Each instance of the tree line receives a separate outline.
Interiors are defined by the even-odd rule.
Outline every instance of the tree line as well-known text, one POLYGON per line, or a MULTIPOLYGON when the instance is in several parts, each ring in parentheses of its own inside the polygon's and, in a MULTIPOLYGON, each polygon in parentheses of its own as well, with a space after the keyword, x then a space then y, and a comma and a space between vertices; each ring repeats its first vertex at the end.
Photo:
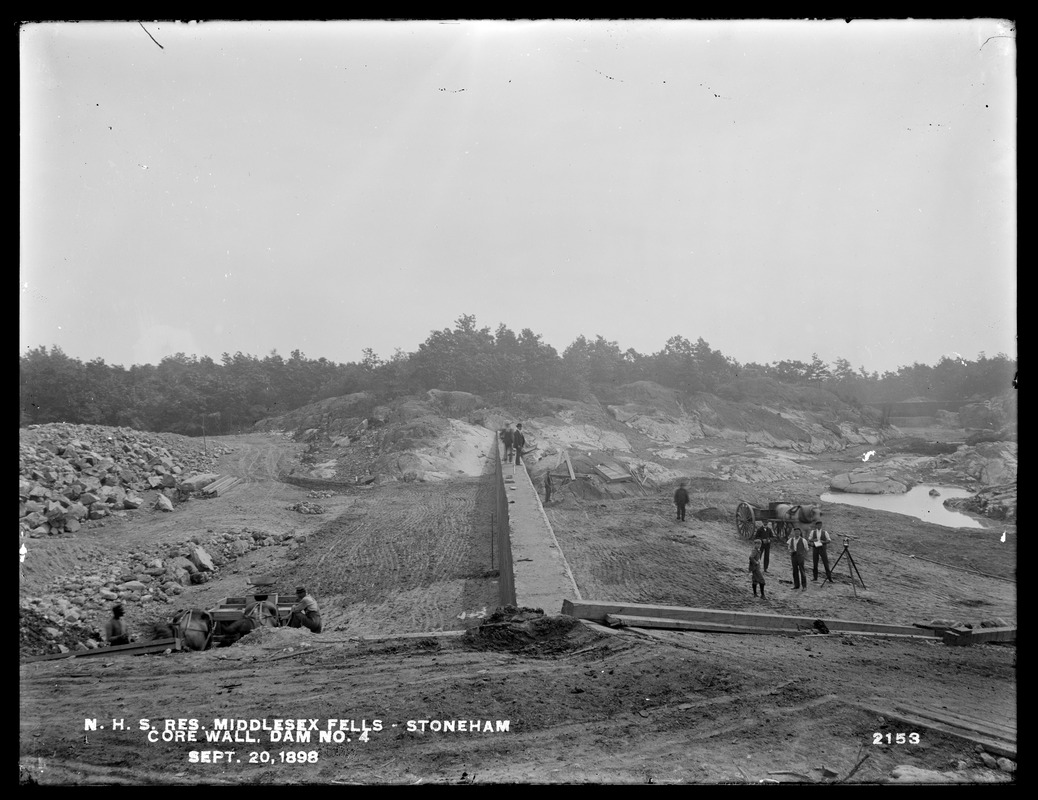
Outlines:
POLYGON ((474 315, 462 315, 452 328, 434 331, 411 354, 398 350, 386 360, 365 348, 362 361, 341 364, 294 350, 286 360, 275 351, 263 358, 241 353, 223 354, 219 360, 180 353, 163 358, 158 365, 111 366, 99 358, 86 362, 68 356, 58 347, 36 347, 20 357, 20 421, 22 425, 60 421, 197 435, 231 433, 246 429, 264 417, 277 415, 319 400, 357 392, 370 392, 378 403, 432 389, 472 392, 504 406, 525 395, 581 400, 593 395, 609 403, 618 387, 643 379, 686 393, 715 392, 738 377, 770 378, 783 383, 827 388, 854 404, 891 402, 920 396, 949 402, 991 397, 1011 387, 1017 363, 1001 353, 990 359, 982 352, 975 361, 945 357, 933 366, 916 363, 882 374, 854 368, 845 358, 828 365, 815 354, 810 362, 782 360, 768 364, 741 363, 713 348, 700 337, 694 343, 682 336, 672 336, 659 351, 646 356, 597 335, 593 340, 580 335, 561 353, 528 328, 517 334, 502 324, 495 330, 478 326, 474 315))

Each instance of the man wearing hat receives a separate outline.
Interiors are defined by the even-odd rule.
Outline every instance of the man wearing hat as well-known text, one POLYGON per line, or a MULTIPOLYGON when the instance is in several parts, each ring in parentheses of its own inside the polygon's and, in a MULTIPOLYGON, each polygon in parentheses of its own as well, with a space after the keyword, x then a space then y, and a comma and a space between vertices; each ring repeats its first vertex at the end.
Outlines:
POLYGON ((818 570, 819 558, 823 561, 826 579, 830 584, 832 580, 827 550, 827 545, 832 541, 829 532, 823 529, 821 521, 816 521, 810 534, 809 538, 809 542, 813 550, 813 580, 818 581, 818 570))
POLYGON ((517 423, 515 431, 513 433, 513 446, 515 462, 514 462, 516 466, 521 465, 521 457, 523 454, 523 448, 526 442, 524 434, 522 430, 522 423, 517 423))
POLYGON ((683 479, 674 494, 674 502, 676 506, 677 521, 685 521, 686 507, 690 501, 690 497, 687 488, 687 484, 683 479))
POLYGON ((315 600, 309 595, 304 587, 297 587, 296 591, 298 602, 292 608, 288 625, 293 628, 306 627, 314 633, 320 633, 322 628, 320 609, 315 600))
POLYGON ((124 608, 121 604, 117 604, 113 608, 112 612, 113 616, 107 622, 105 626, 105 638, 110 646, 126 645, 130 644, 128 627, 126 623, 122 618, 124 615, 124 608))

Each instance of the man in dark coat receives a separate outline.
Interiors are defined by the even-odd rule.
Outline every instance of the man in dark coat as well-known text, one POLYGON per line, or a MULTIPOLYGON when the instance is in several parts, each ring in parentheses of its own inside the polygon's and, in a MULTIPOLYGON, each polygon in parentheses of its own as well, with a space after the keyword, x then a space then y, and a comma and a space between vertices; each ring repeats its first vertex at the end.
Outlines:
POLYGON ((691 500, 684 481, 674 493, 674 502, 676 506, 677 516, 677 521, 685 521, 686 507, 691 500))
POLYGON ((550 469, 545 474, 544 481, 545 501, 545 505, 550 501, 553 488, 553 481, 550 469))
POLYGON ((514 442, 514 433, 511 427, 511 423, 508 423, 505 429, 502 430, 500 435, 504 448, 504 463, 508 463, 511 461, 513 444, 514 442))
POLYGON ((518 423, 513 434, 513 446, 515 453, 515 465, 520 465, 523 448, 525 444, 525 438, 522 429, 522 423, 518 423))
POLYGON ((765 590, 766 580, 761 567, 759 551, 756 549, 749 555, 749 570, 751 574, 752 585, 754 596, 757 596, 757 588, 759 584, 761 598, 765 600, 765 590))
POLYGON ((763 521, 757 530, 754 538, 758 545, 759 550, 763 564, 763 570, 767 572, 770 560, 770 547, 773 537, 769 521, 763 521))

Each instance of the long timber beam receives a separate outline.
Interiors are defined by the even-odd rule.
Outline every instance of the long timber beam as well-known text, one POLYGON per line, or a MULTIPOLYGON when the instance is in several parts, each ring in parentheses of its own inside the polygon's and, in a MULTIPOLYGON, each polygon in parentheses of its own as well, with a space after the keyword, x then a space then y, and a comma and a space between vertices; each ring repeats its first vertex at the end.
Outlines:
MULTIPOLYGON (((581 619, 604 622, 609 615, 621 615, 678 620, 765 629, 792 630, 813 630, 816 617, 807 617, 670 606, 602 601, 587 601, 564 600, 562 613, 581 619)), ((855 632, 907 636, 936 640, 941 638, 933 631, 912 625, 899 625, 821 618, 831 632, 855 632)))

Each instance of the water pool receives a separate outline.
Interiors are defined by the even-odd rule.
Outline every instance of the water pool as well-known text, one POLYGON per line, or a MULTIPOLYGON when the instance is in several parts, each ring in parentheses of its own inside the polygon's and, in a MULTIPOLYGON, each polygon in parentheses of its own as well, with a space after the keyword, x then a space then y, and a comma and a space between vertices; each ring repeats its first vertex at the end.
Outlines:
POLYGON ((956 487, 950 487, 921 484, 902 494, 873 495, 838 492, 823 493, 820 498, 823 503, 842 504, 887 511, 912 516, 918 519, 953 528, 981 528, 985 527, 981 522, 965 514, 944 507, 943 502, 950 498, 965 498, 974 495, 970 491, 956 487), (941 495, 934 497, 929 495, 930 489, 936 489, 941 495))

